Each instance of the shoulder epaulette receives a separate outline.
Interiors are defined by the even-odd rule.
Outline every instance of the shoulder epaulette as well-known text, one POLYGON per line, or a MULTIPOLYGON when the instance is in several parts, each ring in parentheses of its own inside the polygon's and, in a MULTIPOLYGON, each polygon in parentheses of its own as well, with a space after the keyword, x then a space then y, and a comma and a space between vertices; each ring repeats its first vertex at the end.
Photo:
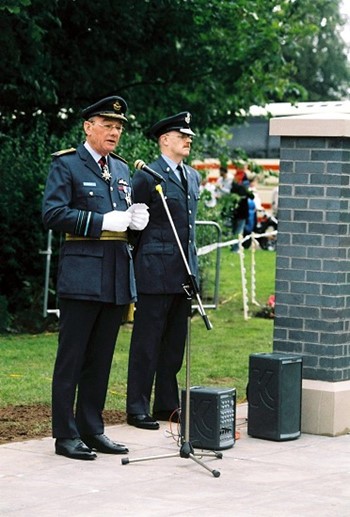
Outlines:
POLYGON ((111 156, 122 161, 123 162, 127 164, 128 162, 123 158, 117 154, 113 152, 111 152, 110 155, 111 156))
POLYGON ((75 152, 77 150, 74 148, 68 148, 70 149, 66 149, 62 150, 52 153, 52 156, 56 157, 75 152))

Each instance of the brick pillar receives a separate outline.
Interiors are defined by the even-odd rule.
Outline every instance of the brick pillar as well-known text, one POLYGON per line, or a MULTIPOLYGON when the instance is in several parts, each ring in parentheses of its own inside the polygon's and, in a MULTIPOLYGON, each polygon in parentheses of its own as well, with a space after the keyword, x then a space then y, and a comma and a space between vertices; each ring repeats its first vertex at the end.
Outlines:
POLYGON ((275 118, 270 121, 270 134, 281 136, 277 253, 276 272, 276 311, 273 347, 274 351, 303 355, 302 432, 334 436, 347 433, 350 429, 350 220, 350 115, 341 114, 329 115, 315 115, 275 118))

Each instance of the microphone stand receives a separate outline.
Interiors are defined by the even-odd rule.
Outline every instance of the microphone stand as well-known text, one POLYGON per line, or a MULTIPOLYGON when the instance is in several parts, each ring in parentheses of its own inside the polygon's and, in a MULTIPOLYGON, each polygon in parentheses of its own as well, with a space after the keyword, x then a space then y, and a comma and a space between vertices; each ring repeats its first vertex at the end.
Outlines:
POLYGON ((187 296, 188 303, 187 334, 185 346, 186 366, 186 404, 184 434, 181 438, 181 446, 179 452, 175 453, 131 459, 127 457, 121 459, 122 465, 136 462, 177 457, 193 460, 211 473, 215 477, 220 477, 220 471, 212 469, 196 457, 210 456, 221 460, 223 456, 221 452, 214 451, 210 453, 208 452, 203 452, 196 454, 190 441, 190 354, 191 332, 191 302, 194 295, 198 305, 198 310, 208 330, 212 330, 212 325, 206 314, 201 300, 197 283, 195 277, 192 273, 183 249, 163 192, 161 185, 157 184, 155 188, 160 196, 182 257, 189 279, 189 285, 182 286, 187 296))

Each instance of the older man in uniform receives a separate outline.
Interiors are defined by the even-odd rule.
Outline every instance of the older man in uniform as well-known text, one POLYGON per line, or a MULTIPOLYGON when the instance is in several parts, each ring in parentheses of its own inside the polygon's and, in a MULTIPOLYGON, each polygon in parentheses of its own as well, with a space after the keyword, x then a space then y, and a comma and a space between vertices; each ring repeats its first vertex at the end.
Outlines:
MULTIPOLYGON (((148 204, 150 213, 150 222, 142 233, 135 249, 135 268, 138 296, 129 359, 127 394, 127 423, 139 428, 155 430, 159 428, 158 420, 166 420, 176 416, 176 411, 179 407, 177 375, 182 365, 187 331, 187 320, 190 309, 188 297, 182 286, 189 283, 188 273, 160 196, 155 189, 155 182, 152 176, 138 170, 133 176, 133 185, 135 201, 148 204), (150 404, 151 394, 154 378, 155 382, 153 416, 151 416, 150 404)), ((161 184, 178 235, 192 273, 197 276, 197 260, 195 244, 195 221, 200 182, 200 177, 197 171, 183 162, 189 156, 194 132, 190 129, 191 113, 182 112, 157 122, 150 130, 149 136, 157 140, 160 148, 161 156, 149 166, 165 179, 161 184)))
POLYGON ((59 343, 52 382, 52 423, 56 454, 76 459, 91 460, 96 458, 95 451, 110 454, 128 453, 127 447, 112 441, 104 434, 103 413, 115 344, 125 308, 137 299, 132 258, 128 243, 128 230, 141 230, 146 226, 149 216, 146 205, 132 205, 129 167, 124 160, 113 152, 119 141, 126 118, 127 105, 123 97, 113 96, 103 99, 83 110, 85 142, 74 149, 54 153, 43 200, 43 217, 44 227, 65 233, 65 242, 61 250, 57 286, 59 298, 60 320, 59 343))

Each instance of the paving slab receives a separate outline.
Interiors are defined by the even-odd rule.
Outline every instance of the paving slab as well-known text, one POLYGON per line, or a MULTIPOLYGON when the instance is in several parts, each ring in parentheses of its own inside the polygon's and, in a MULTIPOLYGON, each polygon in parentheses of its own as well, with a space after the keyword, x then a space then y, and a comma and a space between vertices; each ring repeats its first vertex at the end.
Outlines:
MULTIPOLYGON (((110 438, 128 445, 130 463, 122 465, 122 456, 98 454, 97 460, 88 462, 68 459, 54 454, 54 441, 50 438, 5 444, 0 446, 0 516, 33 517, 107 517, 111 516, 180 517, 232 516, 239 517, 293 517, 350 517, 350 436, 330 437, 303 434, 296 440, 278 442, 254 438, 247 435, 246 404, 237 407, 236 427, 240 434, 233 447, 222 451, 222 458, 218 459, 209 451, 210 457, 204 456, 200 459, 208 468, 219 471, 221 476, 215 477, 205 468, 189 458, 181 458, 178 443, 178 427, 174 424, 162 423, 159 431, 148 431, 134 428, 125 424, 107 427, 106 433, 110 438), (164 455, 172 455, 168 458, 158 458, 164 455)), ((195 449, 196 457, 202 451, 195 449)))

